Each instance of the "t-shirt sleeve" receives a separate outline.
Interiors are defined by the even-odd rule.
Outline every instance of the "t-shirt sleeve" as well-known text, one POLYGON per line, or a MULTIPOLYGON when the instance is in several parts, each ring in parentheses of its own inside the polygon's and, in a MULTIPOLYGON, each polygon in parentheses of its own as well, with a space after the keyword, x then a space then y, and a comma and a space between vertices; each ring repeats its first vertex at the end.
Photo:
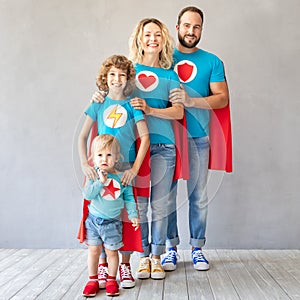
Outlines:
POLYGON ((99 104, 94 102, 86 109, 85 114, 91 118, 92 120, 97 121, 97 113, 99 104))
POLYGON ((224 70, 223 62, 217 57, 215 57, 214 61, 211 75, 210 82, 221 82, 225 81, 224 70))
POLYGON ((171 74, 170 79, 171 77, 170 84, 170 90, 177 88, 181 87, 180 86, 180 81, 178 76, 176 72, 175 71, 171 71, 171 74))

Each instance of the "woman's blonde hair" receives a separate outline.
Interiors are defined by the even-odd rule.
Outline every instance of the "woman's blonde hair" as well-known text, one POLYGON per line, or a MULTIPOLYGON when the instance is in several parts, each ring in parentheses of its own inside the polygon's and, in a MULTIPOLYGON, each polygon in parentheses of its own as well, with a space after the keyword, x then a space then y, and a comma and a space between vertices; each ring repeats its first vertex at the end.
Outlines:
POLYGON ((135 65, 137 63, 142 63, 143 58, 144 54, 144 50, 142 49, 142 45, 143 31, 146 24, 152 23, 156 24, 160 28, 162 35, 162 51, 160 52, 159 61, 161 67, 165 69, 171 68, 173 60, 174 41, 169 32, 166 26, 159 20, 155 18, 145 18, 138 23, 135 28, 130 38, 129 43, 129 48, 130 50, 129 57, 135 65))
POLYGON ((99 90, 107 92, 109 91, 109 88, 107 82, 107 75, 112 66, 113 67, 123 70, 127 75, 127 81, 126 86, 124 90, 124 95, 126 96, 130 95, 135 88, 135 75, 136 73, 133 65, 131 61, 126 57, 122 55, 113 55, 109 57, 102 63, 96 79, 96 84, 99 89, 99 90))
POLYGON ((111 149, 112 152, 116 155, 119 160, 120 156, 120 145, 118 139, 113 136, 109 134, 102 134, 97 136, 93 139, 91 153, 92 158, 94 159, 94 155, 96 151, 99 151, 105 149, 111 149))

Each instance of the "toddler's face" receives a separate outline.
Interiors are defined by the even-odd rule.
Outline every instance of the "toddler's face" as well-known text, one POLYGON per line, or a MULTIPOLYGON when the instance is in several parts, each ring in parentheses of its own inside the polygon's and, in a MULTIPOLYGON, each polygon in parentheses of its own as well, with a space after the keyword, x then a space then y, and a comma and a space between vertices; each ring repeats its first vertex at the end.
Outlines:
POLYGON ((98 150, 96 149, 94 153, 94 162, 95 166, 99 168, 101 170, 109 173, 114 172, 114 166, 118 159, 116 153, 113 152, 111 148, 103 148, 105 149, 98 150))

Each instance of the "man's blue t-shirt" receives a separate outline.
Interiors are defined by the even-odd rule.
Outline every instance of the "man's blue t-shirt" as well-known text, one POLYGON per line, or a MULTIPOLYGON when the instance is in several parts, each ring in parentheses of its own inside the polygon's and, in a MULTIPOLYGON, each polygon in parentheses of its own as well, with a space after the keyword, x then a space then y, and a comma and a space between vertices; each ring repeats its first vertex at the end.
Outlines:
MULTIPOLYGON (((221 82, 225 81, 224 69, 222 61, 215 55, 206 51, 199 49, 192 53, 183 53, 175 49, 173 56, 174 60, 174 70, 178 75, 179 78, 185 89, 190 97, 206 97, 210 95, 210 88, 209 86, 211 82, 221 82)), ((207 136, 209 132, 210 110, 191 107, 191 108, 186 107, 187 127, 189 136, 194 138, 207 136)))
POLYGON ((142 111, 136 110, 130 105, 130 99, 122 100, 113 100, 106 95, 104 103, 97 103, 93 102, 87 109, 84 113, 87 115, 93 120, 98 122, 98 134, 110 134, 116 137, 120 143, 121 149, 121 153, 123 157, 123 162, 134 162, 136 158, 135 143, 136 139, 135 130, 135 126, 138 121, 144 120, 144 116, 142 111))
MULTIPOLYGON (((160 68, 151 67, 139 64, 135 64, 136 74, 136 89, 133 93, 132 97, 138 97, 146 100, 147 104, 151 107, 156 108, 167 108, 170 104, 168 100, 170 92, 172 89, 180 87, 180 82, 176 73, 170 69, 168 70, 160 68)), ((150 139, 150 144, 174 144, 174 136, 172 124, 172 120, 169 120, 152 116, 147 116, 147 121, 150 139)))

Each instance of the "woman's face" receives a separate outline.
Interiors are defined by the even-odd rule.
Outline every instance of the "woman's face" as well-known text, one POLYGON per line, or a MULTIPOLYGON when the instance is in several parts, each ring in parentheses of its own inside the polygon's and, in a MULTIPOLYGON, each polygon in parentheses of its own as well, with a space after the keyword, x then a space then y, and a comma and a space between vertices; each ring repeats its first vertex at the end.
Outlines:
POLYGON ((153 23, 149 23, 144 26, 143 30, 142 39, 142 47, 144 51, 144 55, 147 54, 158 54, 161 52, 162 48, 162 33, 160 28, 157 24, 153 23))

